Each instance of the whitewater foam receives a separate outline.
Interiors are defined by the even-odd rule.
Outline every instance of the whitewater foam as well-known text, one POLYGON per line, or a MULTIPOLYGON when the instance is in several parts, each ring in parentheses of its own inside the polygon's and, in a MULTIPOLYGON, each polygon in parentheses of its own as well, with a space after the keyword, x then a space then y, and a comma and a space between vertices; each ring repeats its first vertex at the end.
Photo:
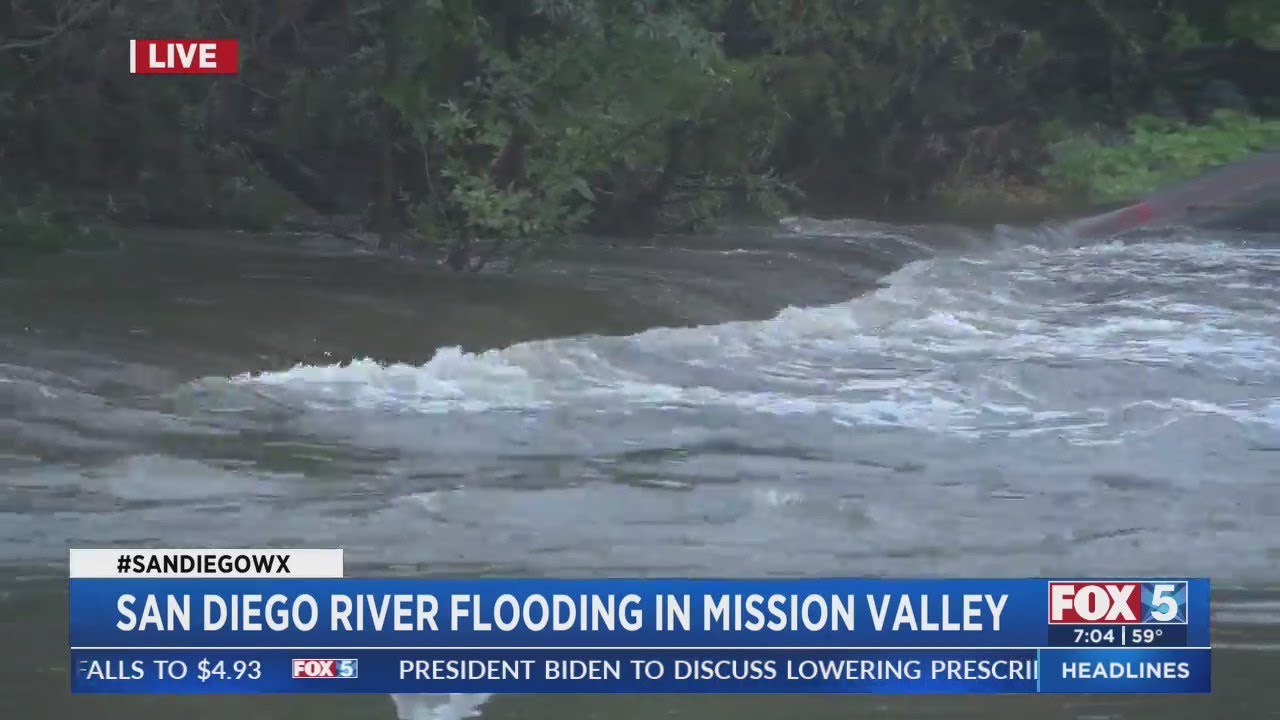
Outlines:
POLYGON ((399 694, 391 696, 399 720, 465 720, 478 716, 481 708, 492 696, 488 694, 458 694, 442 695, 420 694, 399 694))
MULTIPOLYGON (((1280 267, 1280 254, 1268 249, 1233 248, 1221 243, 1199 244, 1177 241, 1143 244, 1109 243, 1055 250, 1026 245, 994 253, 981 262, 938 258, 913 262, 889 276, 881 289, 844 303, 818 308, 787 308, 769 320, 683 328, 657 328, 626 337, 587 336, 529 342, 475 354, 444 347, 423 366, 383 365, 369 358, 343 365, 309 366, 234 378, 233 382, 299 392, 311 408, 355 407, 427 414, 505 411, 536 412, 577 407, 584 412, 616 412, 622 409, 721 407, 747 413, 824 415, 840 425, 903 426, 973 436, 1001 428, 982 419, 1016 416, 1031 424, 1010 431, 1034 434, 1036 424, 1074 414, 1074 423, 1050 422, 1043 428, 1082 437, 1107 424, 1094 416, 1124 408, 1071 408, 1028 380, 1026 363, 1056 366, 1105 362, 1157 372, 1162 368, 1209 367, 1225 375, 1272 373, 1280 366, 1280 328, 1275 317, 1251 309, 1276 297, 1273 287, 1257 282, 1258 265, 1280 267), (1249 275, 1248 293, 1223 298, 1216 281, 1249 275), (992 362, 1005 369, 993 384, 992 362), (1022 399, 1015 405, 999 399, 1008 393, 1022 399)), ((1247 421, 1271 422, 1272 414, 1252 413, 1247 421)), ((1117 387, 1117 399, 1124 401, 1127 391, 1117 387)))

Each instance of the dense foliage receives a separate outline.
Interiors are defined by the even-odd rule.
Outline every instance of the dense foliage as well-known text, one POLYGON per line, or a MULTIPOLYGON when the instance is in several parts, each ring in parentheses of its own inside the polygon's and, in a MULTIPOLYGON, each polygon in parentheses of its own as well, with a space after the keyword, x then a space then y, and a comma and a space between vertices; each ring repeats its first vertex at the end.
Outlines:
POLYGON ((1046 180, 1108 199, 1175 171, 1152 169, 1149 153, 1179 153, 1177 171, 1228 155, 1218 146, 1260 121, 1245 116, 1274 114, 1280 5, 1270 0, 809 0, 283 0, 274 4, 245 0, 11 0, 0 19, 0 178, 10 200, 50 194, 110 217, 133 221, 268 228, 303 210, 325 217, 350 216, 394 242, 438 247, 455 269, 475 269, 573 231, 638 232, 691 229, 731 212, 772 212, 803 202, 811 209, 911 202, 970 189, 1040 187, 1046 180), (242 74, 231 78, 140 78, 126 74, 128 37, 235 37, 242 42, 242 74), (1143 113, 1159 114, 1164 130, 1140 119, 1128 151, 1109 151, 1094 129, 1121 127, 1143 113), (1205 123, 1222 106, 1244 114, 1209 135, 1193 134, 1182 144, 1168 128, 1205 123), (1104 187, 1084 177, 1119 163, 1148 169, 1104 187))
POLYGON ((1054 159, 1044 172, 1048 179, 1066 190, 1100 202, 1120 201, 1149 193, 1174 181, 1192 177, 1204 169, 1238 160, 1255 151, 1280 147, 1280 120, 1265 120, 1222 109, 1209 123, 1195 126, 1149 115, 1138 116, 1132 123, 1131 135, 1125 142, 1109 145, 1089 136, 1073 135, 1049 146, 1054 159))

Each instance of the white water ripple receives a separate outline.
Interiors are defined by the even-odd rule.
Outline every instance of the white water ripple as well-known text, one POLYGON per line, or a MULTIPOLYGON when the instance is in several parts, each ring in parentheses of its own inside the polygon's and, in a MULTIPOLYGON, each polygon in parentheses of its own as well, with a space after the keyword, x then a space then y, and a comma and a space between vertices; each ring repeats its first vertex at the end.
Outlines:
POLYGON ((536 341, 476 354, 445 347, 423 366, 383 365, 371 359, 330 366, 298 366, 286 371, 240 376, 233 382, 299 393, 312 408, 357 408, 428 414, 566 410, 584 414, 617 413, 629 408, 722 408, 745 413, 820 416, 842 426, 899 426, 975 437, 1046 429, 1085 443, 1116 440, 1125 413, 1137 403, 1164 402, 1179 417, 1210 414, 1277 429, 1274 395, 1280 362, 1280 250, 1172 241, 1128 245, 1113 243, 1055 251, 1033 246, 1008 249, 978 263, 953 259, 919 260, 889 277, 882 290, 828 308, 787 308, 771 320, 686 328, 659 328, 627 337, 582 337, 536 341), (1090 387, 1062 387, 1063 374, 1080 374, 1090 387), (1226 279, 1237 279, 1239 287, 1223 290, 1226 279), (1085 405, 1076 400, 1086 393, 1097 401, 1085 405), (1044 370, 1071 367, 1071 373, 1044 370))

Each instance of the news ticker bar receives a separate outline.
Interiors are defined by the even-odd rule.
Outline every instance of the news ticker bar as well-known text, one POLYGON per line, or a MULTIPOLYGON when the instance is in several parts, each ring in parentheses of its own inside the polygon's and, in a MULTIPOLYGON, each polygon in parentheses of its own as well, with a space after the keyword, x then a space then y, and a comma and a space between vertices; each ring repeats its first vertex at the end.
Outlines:
POLYGON ((720 579, 345 579, 342 550, 165 549, 102 549, 70 551, 70 639, 74 691, 90 693, 880 693, 1200 693, 1210 691, 1209 583, 1207 579, 720 579))
POLYGON ((72 650, 72 692, 90 694, 361 694, 374 693, 623 694, 1204 694, 1211 689, 1210 649, 790 649, 768 648, 686 649, 619 648, 555 649, 436 648, 426 649, 250 649, 72 650))

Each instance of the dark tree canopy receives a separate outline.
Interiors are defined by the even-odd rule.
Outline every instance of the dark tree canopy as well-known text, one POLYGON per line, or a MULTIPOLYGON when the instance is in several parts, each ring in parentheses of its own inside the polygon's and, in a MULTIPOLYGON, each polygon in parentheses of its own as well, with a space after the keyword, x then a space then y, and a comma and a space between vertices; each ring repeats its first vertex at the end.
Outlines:
MULTIPOLYGON (((1267 0, 807 0, 798 3, 751 0, 284 0, 272 3, 244 0, 10 0, 0 14, 0 178, 10 205, 49 196, 125 221, 271 228, 288 212, 349 217, 391 242, 435 246, 459 269, 475 269, 572 231, 649 232, 695 228, 728 212, 915 202, 958 190, 1031 187, 1093 166, 1054 163, 1050 148, 1067 133, 1124 127, 1140 115, 1160 116, 1173 124, 1214 122, 1211 110, 1227 108, 1252 119, 1276 114, 1280 4, 1267 0), (238 38, 243 72, 236 77, 142 78, 127 74, 127 39, 138 37, 238 38)), ((1274 132, 1229 125, 1265 145, 1274 132)))

